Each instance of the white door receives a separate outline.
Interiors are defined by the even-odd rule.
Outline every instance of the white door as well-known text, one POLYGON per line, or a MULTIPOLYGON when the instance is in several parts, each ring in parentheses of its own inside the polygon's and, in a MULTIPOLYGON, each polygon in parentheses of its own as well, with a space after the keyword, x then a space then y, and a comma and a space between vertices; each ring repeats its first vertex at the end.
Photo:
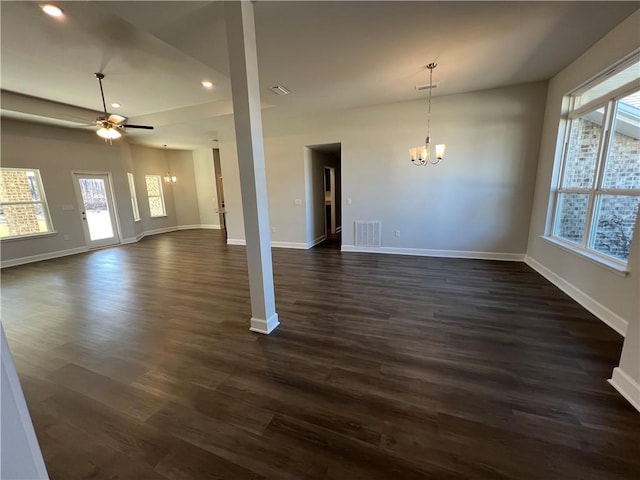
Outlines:
POLYGON ((86 174, 74 173, 74 185, 79 204, 86 243, 90 248, 98 248, 120 243, 117 227, 113 198, 110 183, 109 174, 86 174))

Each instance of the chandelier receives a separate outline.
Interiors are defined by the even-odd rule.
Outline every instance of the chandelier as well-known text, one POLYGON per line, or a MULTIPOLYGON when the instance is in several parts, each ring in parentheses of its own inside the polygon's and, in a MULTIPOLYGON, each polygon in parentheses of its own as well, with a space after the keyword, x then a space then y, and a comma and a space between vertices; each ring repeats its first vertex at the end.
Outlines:
MULTIPOLYGON (((171 174, 170 169, 165 176, 163 178, 165 183, 171 184, 175 184, 177 181, 177 176, 171 174)), ((165 151, 165 156, 167 151, 167 146, 165 143, 163 146, 165 151)))
POLYGON ((429 92, 428 97, 427 133, 424 146, 413 147, 409 149, 410 159, 413 164, 417 166, 424 166, 430 164, 434 165, 439 163, 443 158, 445 150, 445 144, 441 144, 435 145, 435 159, 432 159, 431 148, 430 126, 431 106, 432 91, 434 87, 433 80, 433 71, 437 65, 436 63, 431 63, 426 66, 430 72, 430 81, 428 87, 429 92))

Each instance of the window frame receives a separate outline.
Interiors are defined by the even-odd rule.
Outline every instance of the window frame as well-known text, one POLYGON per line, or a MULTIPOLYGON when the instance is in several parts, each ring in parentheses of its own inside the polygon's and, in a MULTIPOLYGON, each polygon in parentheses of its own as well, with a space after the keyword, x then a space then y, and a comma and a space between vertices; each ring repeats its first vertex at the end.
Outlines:
MULTIPOLYGON (((593 249, 597 224, 595 217, 598 212, 599 203, 604 196, 640 196, 640 188, 629 189, 603 188, 603 182, 611 148, 612 130, 614 126, 620 99, 640 91, 640 84, 637 78, 576 108, 574 106, 580 94, 607 79, 610 74, 623 69, 639 59, 636 55, 630 60, 623 62, 608 73, 567 95, 569 107, 564 117, 565 125, 558 175, 553 194, 553 205, 549 236, 552 241, 594 260, 619 270, 625 270, 629 262, 593 249), (566 166, 569 150, 570 137, 575 120, 590 112, 597 110, 604 107, 602 131, 597 151, 593 182, 589 188, 564 187, 566 166), (557 235, 560 219, 558 214, 560 194, 588 194, 588 201, 583 235, 579 243, 557 235)), ((634 231, 634 237, 639 233, 634 231)), ((640 215, 637 211, 636 216, 640 215)))
POLYGON ((141 221, 141 218, 139 208, 135 186, 134 176, 131 172, 127 172, 127 177, 129 186, 129 190, 131 199, 132 209, 134 221, 135 222, 141 221))
POLYGON ((149 206, 149 212, 150 218, 156 218, 167 217, 166 208, 163 189, 162 182, 162 175, 157 175, 150 174, 145 176, 145 185, 146 187, 149 206), (158 215, 153 215, 151 211, 151 198, 160 198, 162 207, 162 214, 158 215), (157 181, 159 189, 160 195, 150 195, 147 183, 147 178, 153 178, 157 181))
POLYGON ((54 228, 50 213, 42 180, 40 170, 35 168, 0 167, 0 171, 17 171, 34 172, 37 186, 40 196, 40 201, 4 202, 0 200, 0 209, 5 205, 25 205, 29 204, 34 205, 41 204, 44 218, 47 227, 47 231, 30 233, 19 235, 13 235, 4 237, 0 237, 0 241, 6 241, 17 240, 52 235, 57 233, 54 228))

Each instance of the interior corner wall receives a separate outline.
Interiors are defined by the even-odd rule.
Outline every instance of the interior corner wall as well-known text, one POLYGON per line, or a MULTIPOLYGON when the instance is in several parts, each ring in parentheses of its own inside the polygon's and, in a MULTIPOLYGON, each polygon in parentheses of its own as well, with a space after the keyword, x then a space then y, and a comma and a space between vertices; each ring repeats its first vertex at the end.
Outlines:
MULTIPOLYGON (((131 149, 131 145, 126 142, 121 142, 118 144, 125 174, 126 188, 129 192, 129 181, 126 174, 131 173, 134 178, 134 183, 136 198, 139 205, 144 197, 142 197, 146 192, 146 187, 135 180, 135 166, 133 160, 131 149)), ((127 240, 137 238, 143 233, 143 226, 141 221, 135 221, 133 217, 133 209, 127 209, 123 212, 119 212, 121 216, 126 215, 125 220, 120 222, 122 231, 123 240, 127 240)))
MULTIPOLYGON (((552 206, 552 191, 555 185, 562 144, 561 138, 563 98, 574 89, 607 70, 611 66, 640 47, 638 28, 640 21, 640 10, 635 13, 610 32, 550 81, 540 147, 539 162, 528 244, 527 253, 529 263, 536 268, 545 272, 549 278, 555 278, 557 285, 560 281, 573 290, 575 299, 577 294, 586 302, 610 318, 609 322, 639 322, 633 304, 640 294, 637 282, 632 279, 638 275, 639 265, 628 262, 633 274, 625 278, 591 261, 569 252, 544 240, 542 236, 549 233, 550 226, 548 221, 552 206)), ((630 258, 639 259, 637 251, 640 247, 640 230, 636 229, 630 258)))
MULTIPOLYGON (((328 112, 293 118, 278 118, 278 112, 263 111, 263 123, 271 225, 276 228, 271 240, 292 243, 307 242, 309 198, 305 190, 308 179, 305 173, 305 146, 341 142, 342 198, 352 198, 352 203, 342 202, 342 244, 354 246, 354 220, 381 220, 383 247, 399 253, 431 254, 434 250, 478 254, 523 256, 526 249, 547 83, 539 82, 504 88, 433 98, 431 135, 438 143, 447 143, 447 156, 438 166, 414 167, 408 159, 408 148, 421 143, 426 135, 425 98, 413 101, 328 112), (400 237, 394 236, 394 230, 400 230, 400 237)), ((220 151, 225 173, 225 194, 228 211, 229 239, 244 239, 237 161, 232 126, 220 130, 220 151)))
POLYGON ((220 218, 217 212, 218 208, 217 201, 217 188, 215 174, 213 152, 211 148, 206 148, 192 151, 193 159, 197 198, 198 207, 200 216, 199 223, 204 226, 210 228, 220 228, 220 218))
POLYGON ((162 181, 163 194, 165 204, 166 216, 158 217, 151 217, 146 186, 146 175, 158 175, 164 178, 170 170, 169 158, 166 149, 154 148, 136 145, 131 145, 131 150, 133 162, 135 167, 134 176, 143 231, 148 232, 169 229, 178 225, 177 221, 173 188, 162 181))
POLYGON ((200 213, 193 155, 191 151, 175 150, 168 150, 167 155, 171 175, 177 177, 177 183, 164 184, 164 188, 168 190, 171 189, 173 194, 177 225, 181 226, 200 227, 200 213))

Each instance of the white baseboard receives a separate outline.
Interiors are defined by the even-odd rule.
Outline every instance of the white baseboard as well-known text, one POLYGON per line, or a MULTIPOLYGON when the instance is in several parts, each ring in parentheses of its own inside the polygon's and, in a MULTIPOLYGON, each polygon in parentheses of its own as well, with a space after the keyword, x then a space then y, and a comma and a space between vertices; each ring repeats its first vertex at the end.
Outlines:
POLYGON ((144 239, 145 233, 143 232, 134 237, 130 237, 122 240, 121 244, 127 244, 136 243, 142 239, 143 237, 144 239))
POLYGON ((637 382, 619 367, 617 367, 613 370, 612 377, 608 381, 616 390, 640 412, 640 384, 637 382))
POLYGON ((166 227, 158 229, 148 230, 147 230, 143 232, 143 236, 148 236, 176 231, 180 228, 177 226, 172 226, 170 227, 166 227))
POLYGON ((281 248, 300 249, 305 249, 305 251, 308 247, 306 243, 292 242, 284 242, 272 241, 271 243, 271 247, 281 248))
POLYGON ((279 325, 278 314, 274 313, 270 318, 266 320, 252 317, 250 321, 250 331, 263 334, 269 334, 279 325))
POLYGON ((624 319, 577 288, 531 257, 527 255, 525 259, 525 263, 535 270, 574 300, 621 335, 625 337, 627 329, 628 322, 624 319))
POLYGON ((215 229, 220 230, 221 226, 220 225, 198 224, 194 224, 192 225, 181 225, 176 228, 178 230, 183 230, 202 229, 215 229))
POLYGON ((376 253, 402 255, 455 258, 510 261, 523 262, 525 255, 523 254, 473 251, 444 250, 430 249, 403 248, 391 247, 375 247, 346 245, 342 245, 341 251, 346 252, 376 253))
POLYGON ((13 259, 2 261, 0 265, 0 268, 4 268, 41 261, 88 252, 89 248, 85 246, 75 248, 40 254, 13 259))
MULTIPOLYGON (((279 248, 302 249, 306 249, 308 248, 306 243, 292 242, 285 242, 271 241, 271 247, 279 248)), ((227 238, 227 245, 237 245, 246 246, 246 239, 235 239, 227 238)))
POLYGON ((230 245, 239 245, 244 246, 246 245, 246 241, 243 239, 234 239, 228 238, 227 240, 227 244, 230 245))
MULTIPOLYGON (((84 246, 71 249, 64 250, 6 260, 0 263, 0 268, 10 267, 25 264, 87 252, 91 248, 84 246)), ((201 229, 220 229, 220 225, 181 225, 145 231, 139 234, 135 237, 124 238, 121 242, 122 245, 130 244, 139 242, 144 237, 153 235, 166 233, 180 230, 201 229)))
POLYGON ((326 240, 328 235, 324 234, 309 242, 307 243, 306 248, 309 249, 313 247, 326 240))

